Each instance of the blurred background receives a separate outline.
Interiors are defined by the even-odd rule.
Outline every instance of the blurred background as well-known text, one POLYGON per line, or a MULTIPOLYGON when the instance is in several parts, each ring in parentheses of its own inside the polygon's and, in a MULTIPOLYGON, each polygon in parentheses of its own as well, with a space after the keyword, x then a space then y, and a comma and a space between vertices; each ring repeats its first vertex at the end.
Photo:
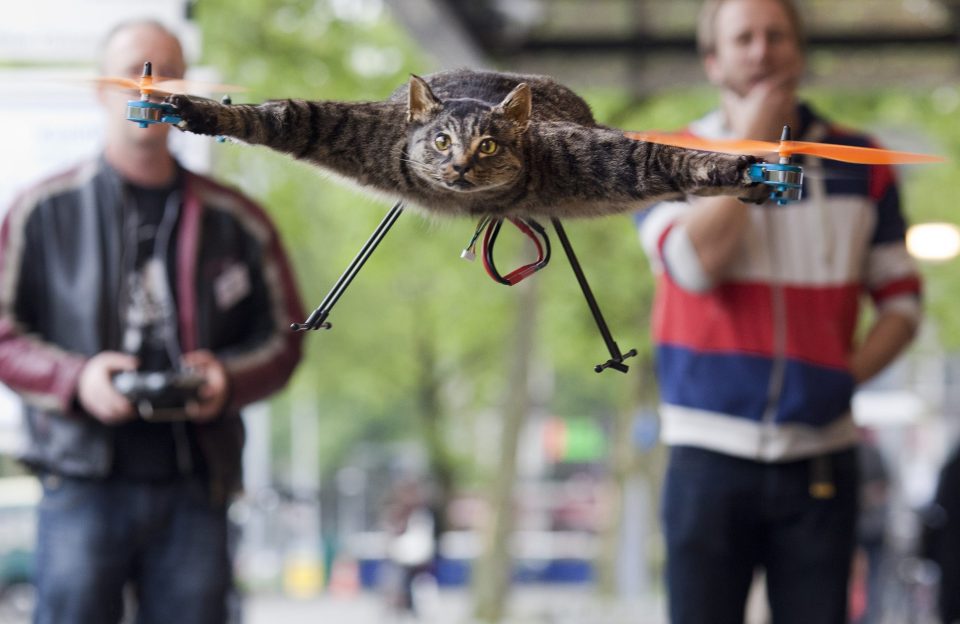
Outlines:
MULTIPOLYGON (((273 401, 247 409, 246 492, 233 507, 239 587, 234 613, 237 622, 310 621, 468 621, 474 616, 513 622, 664 622, 660 535, 657 514, 662 462, 648 329, 652 282, 630 216, 567 224, 568 232, 621 350, 639 349, 628 374, 592 372, 607 352, 565 259, 512 289, 502 288, 460 257, 475 224, 407 212, 394 228, 331 315, 333 330, 307 336, 307 357, 290 386, 273 401), (416 615, 394 608, 405 570, 412 580, 416 615), (417 574, 426 560, 436 561, 429 574, 417 574)), ((91 91, 70 79, 93 74, 98 42, 115 22, 134 17, 155 16, 181 34, 194 67, 190 77, 221 80, 249 87, 235 102, 282 98, 383 100, 412 73, 466 66, 551 74, 586 97, 600 122, 626 129, 674 130, 717 105, 694 52, 695 0, 35 0, 6 6, 0 28, 0 207, 31 181, 96 151, 101 120, 91 91)), ((889 476, 883 531, 897 572, 888 578, 889 622, 930 622, 937 574, 915 555, 920 512, 933 495, 938 470, 960 430, 960 274, 955 263, 960 167, 960 3, 955 0, 799 0, 810 35, 809 76, 802 94, 838 121, 872 132, 889 148, 946 155, 949 164, 899 169, 905 209, 912 224, 942 223, 935 234, 947 247, 922 260, 928 318, 911 351, 855 397, 855 416, 871 435, 889 476)), ((288 247, 307 306, 316 306, 390 207, 288 158, 261 149, 178 135, 178 150, 186 165, 213 173, 259 200, 274 218, 288 247)), ((27 621, 33 508, 39 489, 12 458, 19 443, 19 407, 13 395, 3 393, 0 421, 0 622, 27 621)), ((504 245, 505 256, 523 251, 518 239, 504 245)), ((930 239, 920 239, 917 253, 933 254, 930 239)))

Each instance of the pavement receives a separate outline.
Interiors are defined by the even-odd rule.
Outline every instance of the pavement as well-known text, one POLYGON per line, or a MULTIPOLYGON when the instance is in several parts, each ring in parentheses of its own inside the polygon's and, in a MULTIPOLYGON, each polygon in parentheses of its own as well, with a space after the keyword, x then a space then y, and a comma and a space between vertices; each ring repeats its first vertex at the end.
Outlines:
MULTIPOLYGON (((309 598, 294 598, 278 593, 259 593, 244 596, 240 614, 234 613, 230 624, 315 624, 320 621, 341 624, 477 624, 471 617, 471 602, 469 592, 464 589, 438 589, 434 587, 421 591, 419 617, 398 613, 387 606, 381 595, 366 590, 349 595, 333 595, 325 593, 309 598)), ((499 624, 666 624, 664 602, 662 596, 628 601, 604 601, 595 596, 589 586, 540 586, 520 585, 512 588, 506 616, 499 624)), ((0 600, 0 624, 29 624, 32 608, 29 603, 16 606, 0 600)))
MULTIPOLYGON (((421 613, 419 617, 393 612, 379 595, 367 591, 348 596, 333 596, 326 594, 310 598, 298 599, 275 594, 261 594, 247 597, 244 604, 243 624, 314 624, 319 621, 357 624, 472 624, 470 594, 464 589, 428 592, 421 600, 421 613)), ((594 596, 590 588, 581 586, 514 586, 508 606, 508 613, 502 624, 666 624, 664 600, 660 597, 623 601, 605 601, 594 596)))

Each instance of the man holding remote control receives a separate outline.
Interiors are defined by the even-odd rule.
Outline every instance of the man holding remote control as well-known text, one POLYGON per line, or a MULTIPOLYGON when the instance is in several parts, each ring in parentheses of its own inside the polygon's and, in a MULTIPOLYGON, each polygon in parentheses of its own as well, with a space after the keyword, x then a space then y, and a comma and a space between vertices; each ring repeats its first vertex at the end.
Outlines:
MULTIPOLYGON (((29 442, 21 459, 41 476, 44 492, 38 515, 35 622, 118 623, 123 613, 123 587, 133 585, 140 622, 223 623, 232 575, 227 546, 227 503, 240 486, 243 430, 239 409, 282 388, 299 362, 301 336, 287 327, 304 314, 285 255, 269 218, 247 198, 179 165, 167 147, 167 123, 141 128, 125 119, 125 106, 132 94, 103 88, 97 93, 106 113, 105 147, 100 157, 39 183, 14 201, 0 230, 0 379, 23 397, 29 442)), ((106 75, 136 78, 147 59, 160 77, 181 78, 186 67, 179 39, 157 22, 138 21, 120 25, 105 39, 100 70, 106 75)))

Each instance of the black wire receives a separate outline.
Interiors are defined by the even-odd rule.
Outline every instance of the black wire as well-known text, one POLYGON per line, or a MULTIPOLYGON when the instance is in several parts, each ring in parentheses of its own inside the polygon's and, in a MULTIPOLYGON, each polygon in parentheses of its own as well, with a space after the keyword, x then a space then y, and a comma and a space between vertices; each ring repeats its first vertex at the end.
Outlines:
POLYGON ((495 243, 502 225, 502 218, 492 220, 488 226, 487 233, 483 243, 484 263, 489 275, 497 282, 506 285, 513 285, 545 267, 549 262, 551 255, 550 239, 544 228, 533 219, 525 218, 511 218, 511 220, 524 235, 532 239, 537 245, 540 258, 536 263, 525 265, 510 273, 507 277, 503 277, 496 268, 493 256, 495 243), (525 231, 525 227, 530 231, 525 231))
POLYGON ((539 235, 544 248, 543 259, 537 263, 537 270, 541 269, 547 265, 551 257, 551 250, 550 239, 544 227, 532 218, 525 218, 521 220, 539 235))
POLYGON ((486 266, 491 277, 497 282, 506 285, 511 285, 511 283, 500 275, 496 268, 493 258, 494 245, 502 225, 502 218, 492 218, 487 227, 487 236, 484 241, 483 248, 486 266))

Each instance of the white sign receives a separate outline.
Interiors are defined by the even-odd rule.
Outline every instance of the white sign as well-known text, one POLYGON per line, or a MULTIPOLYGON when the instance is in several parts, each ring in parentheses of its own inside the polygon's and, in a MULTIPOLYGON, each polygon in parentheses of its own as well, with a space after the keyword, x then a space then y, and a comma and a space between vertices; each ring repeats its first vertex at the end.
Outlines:
POLYGON ((26 2, 11 0, 4 3, 0 25, 0 60, 53 63, 64 62, 74 63, 95 61, 103 38, 115 25, 123 21, 146 18, 158 20, 183 37, 188 59, 196 58, 195 37, 186 19, 187 0, 30 0, 26 2))
POLYGON ((42 178, 79 161, 98 150, 103 123, 94 95, 94 89, 59 84, 64 76, 63 72, 58 73, 21 71, 0 72, 0 90, 5 94, 0 103, 0 134, 8 144, 4 149, 0 149, 0 216, 4 213, 16 193, 42 178))
MULTIPOLYGON (((41 179, 100 152, 104 123, 103 112, 96 100, 93 86, 81 79, 95 75, 92 71, 67 73, 61 70, 0 70, 0 91, 4 96, 0 101, 0 133, 4 146, 0 151, 0 218, 4 214, 15 194, 41 179)), ((212 139, 173 130, 170 134, 172 147, 180 160, 189 169, 199 172, 209 171, 212 139)), ((198 67, 189 73, 191 77, 207 81, 216 80, 215 73, 198 67)))

